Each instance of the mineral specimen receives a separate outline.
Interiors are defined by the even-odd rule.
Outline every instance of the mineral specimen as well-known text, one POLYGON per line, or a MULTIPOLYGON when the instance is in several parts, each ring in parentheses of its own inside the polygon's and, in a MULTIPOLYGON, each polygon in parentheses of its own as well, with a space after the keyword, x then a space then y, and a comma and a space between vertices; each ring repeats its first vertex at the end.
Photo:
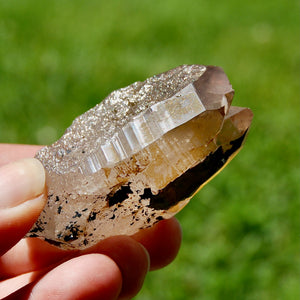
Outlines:
POLYGON ((223 70, 219 67, 194 65, 185 65, 113 92, 98 105, 77 118, 57 142, 40 150, 36 156, 43 164, 46 170, 48 191, 48 201, 38 220, 27 236, 40 237, 51 243, 66 249, 84 249, 110 236, 122 234, 130 235, 163 219, 170 218, 183 208, 200 188, 226 165, 242 146, 252 119, 252 111, 246 108, 230 107, 234 92, 223 70))

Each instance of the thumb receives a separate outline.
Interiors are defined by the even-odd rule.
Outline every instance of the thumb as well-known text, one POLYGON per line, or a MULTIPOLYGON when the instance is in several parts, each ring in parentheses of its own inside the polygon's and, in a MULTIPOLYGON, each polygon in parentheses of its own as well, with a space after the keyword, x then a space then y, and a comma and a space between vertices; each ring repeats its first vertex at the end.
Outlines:
POLYGON ((45 203, 45 174, 43 166, 37 159, 30 158, 7 164, 0 168, 0 256, 14 245, 29 231, 41 212, 45 203))

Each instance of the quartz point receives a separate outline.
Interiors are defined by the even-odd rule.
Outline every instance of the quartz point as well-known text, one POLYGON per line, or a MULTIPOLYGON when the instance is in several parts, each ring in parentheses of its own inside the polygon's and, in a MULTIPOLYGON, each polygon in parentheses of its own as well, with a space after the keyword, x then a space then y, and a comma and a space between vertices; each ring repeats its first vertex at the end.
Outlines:
POLYGON ((199 189, 219 172, 234 156, 241 149, 252 120, 251 109, 231 106, 234 92, 225 73, 220 67, 196 65, 183 65, 174 69, 113 92, 99 104, 74 120, 72 124, 58 141, 41 149, 36 156, 45 167, 48 193, 48 200, 39 218, 26 236, 39 237, 59 247, 66 249, 86 249, 107 237, 121 234, 130 235, 141 229, 149 227, 161 220, 170 218, 182 209, 199 189))

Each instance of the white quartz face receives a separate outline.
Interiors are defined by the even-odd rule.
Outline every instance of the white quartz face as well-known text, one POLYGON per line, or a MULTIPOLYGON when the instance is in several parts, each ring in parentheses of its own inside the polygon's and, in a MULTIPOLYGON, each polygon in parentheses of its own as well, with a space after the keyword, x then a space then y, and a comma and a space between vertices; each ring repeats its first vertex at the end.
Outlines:
POLYGON ((234 92, 225 73, 219 67, 195 65, 184 65, 113 92, 99 104, 74 120, 63 136, 55 143, 40 150, 36 156, 44 165, 47 176, 48 201, 38 220, 27 236, 43 238, 50 243, 66 249, 85 249, 110 236, 122 234, 131 235, 141 229, 149 227, 161 220, 170 218, 183 208, 200 188, 226 165, 242 146, 252 120, 252 113, 248 108, 231 107, 234 92))

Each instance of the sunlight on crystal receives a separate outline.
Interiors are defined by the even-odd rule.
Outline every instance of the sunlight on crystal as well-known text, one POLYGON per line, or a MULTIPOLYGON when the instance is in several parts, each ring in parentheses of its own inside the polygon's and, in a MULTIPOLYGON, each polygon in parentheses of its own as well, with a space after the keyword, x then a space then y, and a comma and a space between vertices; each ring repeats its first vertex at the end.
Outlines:
MULTIPOLYGON (((150 227, 161 220, 171 218, 189 202, 192 196, 227 165, 243 145, 252 119, 251 109, 231 106, 234 92, 225 72, 220 67, 194 65, 190 66, 184 65, 118 90, 112 93, 99 104, 74 120, 63 136, 55 143, 40 150, 35 156, 44 164, 47 176, 48 202, 36 223, 30 231, 29 236, 40 237, 57 246, 67 249, 83 249, 93 245, 106 237, 123 234, 130 235, 141 229, 150 227)), ((47 126, 38 131, 37 136, 40 143, 46 143, 57 134, 52 127, 47 126)))

